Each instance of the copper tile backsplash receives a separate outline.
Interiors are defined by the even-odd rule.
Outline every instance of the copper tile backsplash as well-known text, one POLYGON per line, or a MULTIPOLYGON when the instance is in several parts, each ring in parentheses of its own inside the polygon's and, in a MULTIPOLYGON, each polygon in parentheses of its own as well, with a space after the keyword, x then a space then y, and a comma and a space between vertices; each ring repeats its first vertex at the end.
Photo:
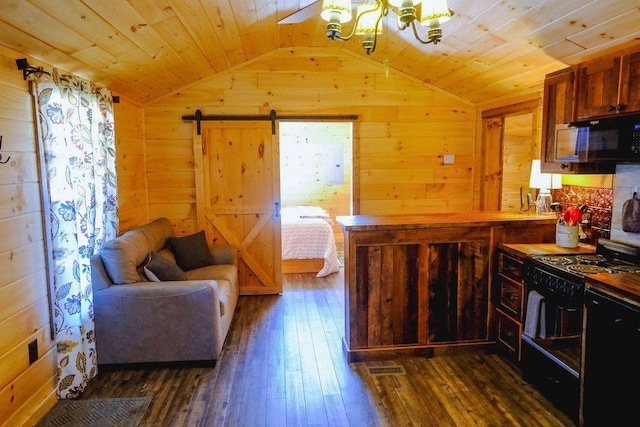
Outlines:
POLYGON ((589 207, 586 215, 591 215, 591 227, 582 227, 587 237, 581 242, 592 244, 596 244, 599 238, 610 238, 613 202, 613 188, 587 187, 564 185, 563 188, 552 191, 553 201, 561 203, 564 209, 570 206, 580 206, 585 204, 589 207))

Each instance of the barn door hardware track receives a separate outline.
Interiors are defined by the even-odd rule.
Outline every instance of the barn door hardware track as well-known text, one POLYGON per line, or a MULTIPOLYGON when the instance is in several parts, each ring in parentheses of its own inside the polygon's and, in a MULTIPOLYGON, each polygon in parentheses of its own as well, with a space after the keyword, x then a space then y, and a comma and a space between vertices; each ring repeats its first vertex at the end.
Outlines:
POLYGON ((205 115, 198 109, 194 115, 182 115, 182 121, 197 121, 197 134, 201 136, 201 121, 271 121, 272 125, 272 134, 275 135, 276 131, 275 120, 294 121, 315 121, 319 120, 338 121, 353 121, 358 120, 358 115, 289 115, 277 116, 275 110, 271 110, 269 115, 205 115))

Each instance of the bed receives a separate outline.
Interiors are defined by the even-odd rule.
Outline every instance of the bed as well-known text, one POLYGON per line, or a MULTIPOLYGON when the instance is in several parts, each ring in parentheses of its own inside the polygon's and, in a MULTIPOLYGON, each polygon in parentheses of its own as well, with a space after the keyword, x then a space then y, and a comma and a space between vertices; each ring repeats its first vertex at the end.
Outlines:
POLYGON ((339 271, 340 267, 332 225, 330 217, 322 208, 310 206, 299 206, 297 207, 282 207, 281 212, 281 221, 283 273, 302 272, 317 272, 316 277, 324 277, 339 271))

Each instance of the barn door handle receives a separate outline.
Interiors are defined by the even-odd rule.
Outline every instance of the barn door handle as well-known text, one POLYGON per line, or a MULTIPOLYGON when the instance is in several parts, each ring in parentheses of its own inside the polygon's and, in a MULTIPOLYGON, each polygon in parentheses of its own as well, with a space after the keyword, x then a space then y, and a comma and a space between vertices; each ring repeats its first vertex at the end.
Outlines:
MULTIPOLYGON (((0 164, 4 164, 8 162, 10 160, 10 156, 4 161, 2 161, 2 153, 0 153, 0 164)), ((0 134, 0 149, 1 151, 2 143, 2 137, 0 134)))
POLYGON ((276 202, 274 203, 275 207, 275 217, 280 217, 280 203, 278 202, 276 202))

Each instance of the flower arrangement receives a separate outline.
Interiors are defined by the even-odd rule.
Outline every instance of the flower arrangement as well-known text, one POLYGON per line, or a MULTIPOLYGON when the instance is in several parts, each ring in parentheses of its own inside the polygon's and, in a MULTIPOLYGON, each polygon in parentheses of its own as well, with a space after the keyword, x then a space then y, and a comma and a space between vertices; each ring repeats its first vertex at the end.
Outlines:
POLYGON ((581 221, 583 212, 582 208, 571 206, 565 210, 563 215, 558 217, 558 223, 569 226, 574 226, 578 225, 581 221))

